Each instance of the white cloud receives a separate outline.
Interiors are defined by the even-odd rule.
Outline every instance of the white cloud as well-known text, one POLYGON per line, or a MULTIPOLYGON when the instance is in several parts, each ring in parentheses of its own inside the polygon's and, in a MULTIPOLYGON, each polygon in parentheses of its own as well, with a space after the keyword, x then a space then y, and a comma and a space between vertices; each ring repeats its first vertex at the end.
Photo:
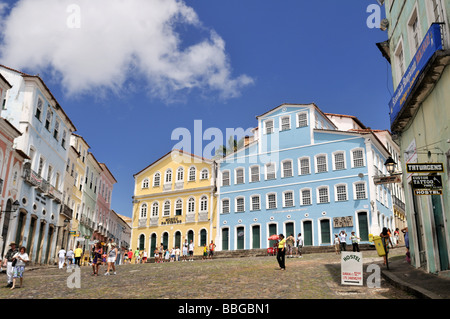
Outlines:
MULTIPOLYGON (((59 79, 68 94, 90 93, 106 89, 118 92, 127 80, 138 76, 146 79, 146 83, 152 94, 161 97, 169 97, 173 93, 197 88, 203 90, 218 91, 223 98, 237 97, 243 88, 254 82, 247 74, 233 77, 229 60, 225 48, 225 41, 216 33, 203 27, 195 11, 180 0, 19 0, 7 15, 0 12, 2 21, 0 54, 1 64, 34 72, 49 70, 59 79), (194 44, 184 47, 180 34, 175 29, 180 26, 187 26, 203 38, 194 44)), ((4 7, 0 1, 0 9, 4 7)))

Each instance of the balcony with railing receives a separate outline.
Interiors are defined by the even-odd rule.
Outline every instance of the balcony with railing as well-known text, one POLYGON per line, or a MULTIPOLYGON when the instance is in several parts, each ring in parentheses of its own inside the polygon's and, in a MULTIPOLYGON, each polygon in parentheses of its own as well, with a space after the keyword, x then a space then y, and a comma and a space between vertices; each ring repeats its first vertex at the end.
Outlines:
POLYGON ((60 212, 63 215, 67 218, 70 219, 72 219, 73 215, 73 210, 68 207, 70 206, 65 205, 61 205, 60 212))

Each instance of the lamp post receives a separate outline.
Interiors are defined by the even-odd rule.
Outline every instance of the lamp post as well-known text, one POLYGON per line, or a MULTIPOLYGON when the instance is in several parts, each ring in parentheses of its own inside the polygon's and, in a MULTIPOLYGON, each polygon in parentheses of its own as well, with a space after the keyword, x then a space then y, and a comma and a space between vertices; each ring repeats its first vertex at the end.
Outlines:
POLYGON ((389 157, 384 164, 386 168, 390 175, 393 175, 395 171, 395 167, 397 163, 391 158, 393 157, 389 157))
MULTIPOLYGON (((1 220, 0 227, 1 225, 0 229, 3 229, 4 222, 4 218, 1 218, 3 213, 14 213, 19 209, 20 205, 19 201, 17 199, 11 206, 11 210, 0 211, 0 222, 1 220)), ((3 235, 1 231, 0 233, 0 256, 3 255, 4 241, 3 235)), ((9 229, 9 226, 8 227, 9 229)))

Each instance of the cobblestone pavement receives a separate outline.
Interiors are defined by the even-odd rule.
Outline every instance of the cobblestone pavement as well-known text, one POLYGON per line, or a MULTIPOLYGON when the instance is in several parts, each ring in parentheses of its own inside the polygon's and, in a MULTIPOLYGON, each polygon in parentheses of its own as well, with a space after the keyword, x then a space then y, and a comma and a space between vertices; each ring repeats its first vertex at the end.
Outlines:
MULTIPOLYGON (((393 287, 382 279, 380 288, 370 288, 366 286, 341 286, 340 281, 340 256, 332 253, 306 255, 302 258, 286 258, 287 271, 278 270, 276 257, 266 257, 225 258, 210 260, 197 260, 190 262, 155 263, 123 265, 117 267, 117 275, 103 276, 106 266, 101 266, 99 277, 92 276, 92 267, 81 267, 80 276, 80 288, 69 288, 67 283, 70 276, 76 273, 54 267, 49 267, 25 271, 24 278, 24 287, 12 290, 3 285, 6 281, 5 274, 1 275, 0 299, 61 299, 93 299, 99 298, 122 299, 308 299, 414 299, 415 297, 393 287)), ((383 260, 373 251, 364 251, 363 256, 365 265, 364 272, 368 263, 379 263, 383 260)), ((404 249, 393 249, 390 256, 404 254, 404 249)), ((369 273, 365 273, 365 283, 369 273)))

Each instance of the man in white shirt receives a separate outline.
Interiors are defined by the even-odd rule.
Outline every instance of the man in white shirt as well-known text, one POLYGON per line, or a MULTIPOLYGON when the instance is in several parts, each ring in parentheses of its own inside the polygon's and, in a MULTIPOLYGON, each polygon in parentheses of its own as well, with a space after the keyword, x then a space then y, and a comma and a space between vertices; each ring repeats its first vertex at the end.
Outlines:
POLYGON ((190 257, 189 261, 192 261, 193 259, 194 247, 194 245, 191 239, 189 246, 189 259, 190 257))
POLYGON ((64 266, 66 254, 66 250, 65 252, 64 248, 60 248, 62 249, 58 252, 59 262, 59 269, 62 269, 64 266))
POLYGON ((299 233, 297 239, 297 254, 298 258, 302 258, 302 254, 303 240, 301 233, 299 233))
POLYGON ((341 252, 344 251, 346 251, 346 239, 347 235, 345 231, 343 229, 339 234, 339 236, 341 252))

